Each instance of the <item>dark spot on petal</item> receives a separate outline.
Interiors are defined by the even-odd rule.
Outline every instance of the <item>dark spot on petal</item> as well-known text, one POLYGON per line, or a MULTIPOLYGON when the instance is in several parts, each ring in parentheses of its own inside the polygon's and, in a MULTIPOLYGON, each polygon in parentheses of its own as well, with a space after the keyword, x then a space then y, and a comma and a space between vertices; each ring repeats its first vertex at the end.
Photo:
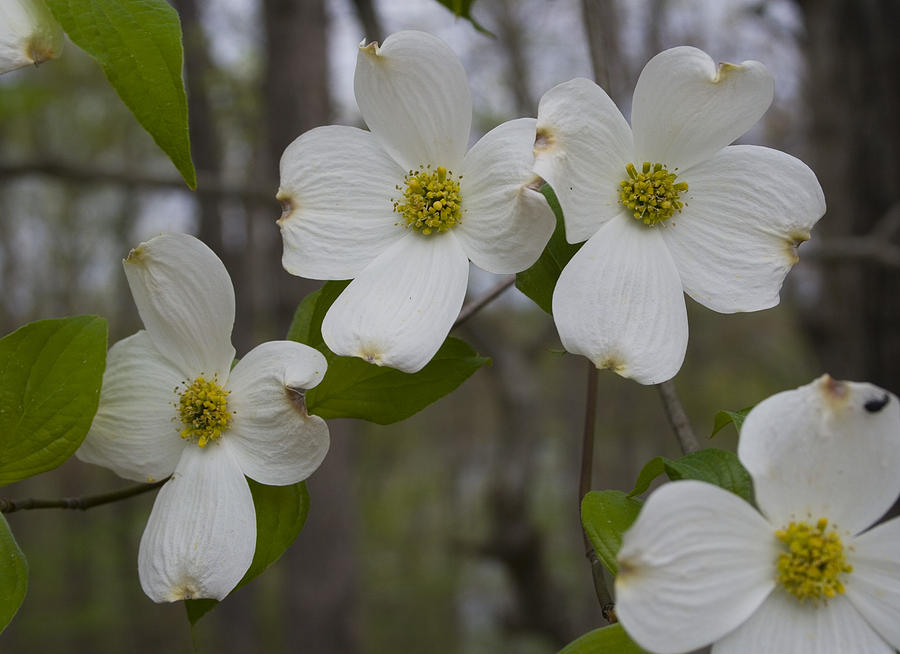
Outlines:
POLYGON ((874 399, 867 401, 864 405, 865 410, 871 413, 876 413, 881 411, 889 402, 890 398, 889 394, 885 393, 882 397, 878 399, 874 399))

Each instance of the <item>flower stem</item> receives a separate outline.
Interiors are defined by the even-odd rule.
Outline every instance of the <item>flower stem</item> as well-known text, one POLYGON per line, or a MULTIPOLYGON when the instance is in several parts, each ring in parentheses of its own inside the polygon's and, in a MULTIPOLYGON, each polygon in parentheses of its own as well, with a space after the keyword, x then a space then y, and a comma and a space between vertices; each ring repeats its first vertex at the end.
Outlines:
POLYGON ((0 498, 0 513, 10 513, 22 510, 47 509, 53 508, 64 509, 86 510, 94 507, 127 499, 149 492, 162 486, 169 478, 150 484, 137 484, 117 491, 101 494, 85 496, 54 499, 39 499, 29 498, 17 499, 0 498))
POLYGON ((700 449, 698 440, 694 433, 689 420, 681 403, 672 380, 668 380, 657 385, 669 421, 678 440, 683 454, 694 453, 700 449))

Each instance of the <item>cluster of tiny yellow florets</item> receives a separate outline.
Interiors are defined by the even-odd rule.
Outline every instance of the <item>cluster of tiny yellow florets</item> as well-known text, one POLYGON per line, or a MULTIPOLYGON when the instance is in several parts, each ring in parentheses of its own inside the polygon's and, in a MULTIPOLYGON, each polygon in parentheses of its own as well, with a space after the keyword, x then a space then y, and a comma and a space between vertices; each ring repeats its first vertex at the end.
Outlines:
MULTIPOLYGON (((459 223, 461 218, 461 199, 459 178, 453 179, 452 172, 440 165, 433 171, 428 167, 421 167, 418 172, 410 170, 404 179, 403 196, 401 200, 395 200, 393 204, 394 211, 404 217, 408 227, 427 235, 435 231, 443 232, 459 223)), ((397 190, 402 190, 398 184, 397 190)))
POLYGON ((643 162, 642 172, 638 173, 634 165, 630 163, 625 167, 629 177, 620 182, 619 201, 632 212, 633 217, 649 226, 654 226, 672 217, 675 211, 681 211, 684 204, 679 198, 681 193, 688 190, 688 184, 684 182, 674 183, 677 175, 668 171, 666 167, 659 163, 643 162))
POLYGON ((227 397, 230 392, 219 385, 216 378, 209 381, 200 375, 181 392, 178 407, 178 417, 185 426, 180 433, 182 438, 193 441, 201 448, 218 439, 229 426, 232 418, 227 406, 227 397))
POLYGON ((832 598, 846 590, 840 576, 852 572, 852 566, 846 562, 844 547, 838 533, 834 530, 826 534, 828 523, 827 519, 821 517, 815 526, 804 523, 791 522, 786 528, 776 531, 776 536, 788 549, 779 556, 777 563, 777 580, 789 592, 803 602, 807 600, 818 601, 832 598))

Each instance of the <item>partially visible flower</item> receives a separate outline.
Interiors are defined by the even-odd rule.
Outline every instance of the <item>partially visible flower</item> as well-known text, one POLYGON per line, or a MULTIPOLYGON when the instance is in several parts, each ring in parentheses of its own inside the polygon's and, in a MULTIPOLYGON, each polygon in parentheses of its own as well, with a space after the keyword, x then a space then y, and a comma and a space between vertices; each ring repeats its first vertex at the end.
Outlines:
POLYGON ((58 57, 62 50, 64 37, 62 29, 42 0, 3 0, 0 4, 0 74, 28 65, 37 64, 58 57))
POLYGON ((255 509, 245 475, 265 485, 289 485, 307 478, 321 464, 329 445, 328 427, 320 417, 307 414, 302 391, 318 384, 326 370, 326 360, 318 351, 298 343, 283 341, 267 342, 253 349, 232 368, 235 352, 230 341, 235 309, 233 286, 224 265, 204 243, 185 234, 165 234, 133 248, 123 266, 145 328, 111 347, 97 414, 77 457, 109 468, 124 478, 148 482, 172 476, 159 492, 141 541, 138 561, 141 586, 154 602, 199 598, 223 599, 234 587, 251 565, 256 543, 255 509))
POLYGON ((689 336, 683 292, 710 309, 725 313, 760 310, 777 305, 783 279, 797 259, 797 249, 825 210, 824 196, 815 175, 804 163, 782 152, 757 146, 728 146, 758 121, 772 101, 774 85, 768 70, 756 61, 716 66, 707 54, 692 47, 677 47, 655 56, 644 68, 633 94, 632 129, 604 91, 589 79, 575 79, 552 88, 541 98, 537 124, 535 172, 551 184, 563 209, 568 242, 588 241, 562 271, 553 296, 553 314, 563 344, 568 351, 588 357, 599 368, 607 368, 646 385, 673 378, 682 364, 689 336))
POLYGON ((840 654, 856 652, 891 654, 900 644, 900 518, 868 528, 891 507, 900 492, 900 403, 896 397, 870 384, 837 382, 826 375, 806 386, 770 397, 753 409, 742 426, 738 455, 752 477, 759 511, 729 491, 694 480, 667 483, 650 496, 633 526, 624 534, 616 582, 617 614, 628 633, 643 647, 659 654, 687 652, 713 643, 713 654, 840 654))
POLYGON ((554 229, 554 217, 542 195, 529 186, 538 180, 532 171, 534 119, 508 121, 488 133, 467 153, 472 107, 465 71, 455 54, 442 40, 423 32, 405 31, 359 48, 355 78, 355 96, 369 132, 350 127, 328 126, 307 131, 287 148, 281 160, 281 181, 278 196, 285 208, 279 223, 284 241, 283 266, 290 274, 319 279, 354 279, 326 314, 322 327, 324 341, 332 351, 410 372, 420 370, 433 356, 449 332, 464 300, 470 261, 493 273, 514 273, 529 267, 539 256, 554 229))

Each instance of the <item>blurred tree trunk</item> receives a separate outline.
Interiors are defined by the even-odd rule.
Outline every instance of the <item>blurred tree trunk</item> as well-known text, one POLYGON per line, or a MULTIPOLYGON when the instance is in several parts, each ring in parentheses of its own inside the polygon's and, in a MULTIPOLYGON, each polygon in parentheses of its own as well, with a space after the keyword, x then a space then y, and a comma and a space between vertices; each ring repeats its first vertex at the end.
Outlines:
MULTIPOLYGON (((807 94, 811 115, 811 163, 824 189, 829 211, 812 234, 833 238, 867 234, 900 198, 900 121, 900 90, 896 72, 900 66, 900 42, 895 33, 900 20, 900 4, 893 0, 869 0, 852 4, 841 0, 798 0, 806 20, 809 76, 807 94)), ((821 267, 822 283, 818 305, 807 317, 825 369, 837 378, 865 379, 895 390, 900 389, 900 278, 896 271, 873 263, 843 262, 821 267)), ((897 229, 890 236, 897 243, 897 229)))

